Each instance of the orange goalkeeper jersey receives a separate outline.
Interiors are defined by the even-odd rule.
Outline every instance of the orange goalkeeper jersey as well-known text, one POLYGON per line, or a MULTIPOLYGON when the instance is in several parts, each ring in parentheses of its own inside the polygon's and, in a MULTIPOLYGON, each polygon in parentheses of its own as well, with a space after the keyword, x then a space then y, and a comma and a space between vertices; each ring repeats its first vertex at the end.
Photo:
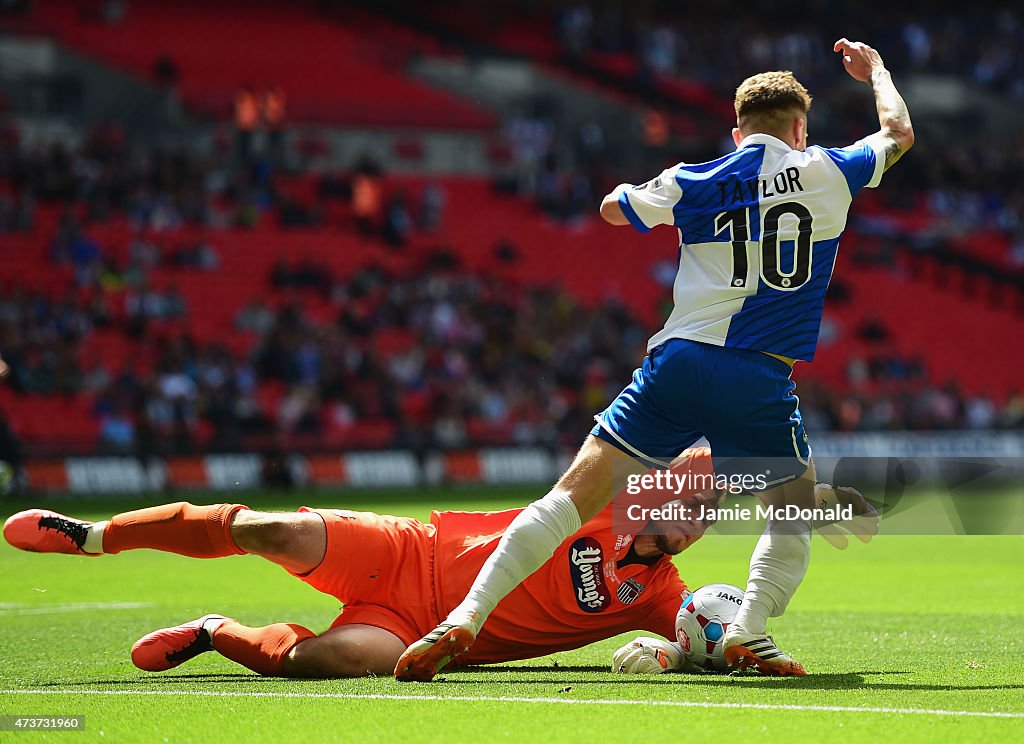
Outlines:
MULTIPOLYGON (((534 657, 575 648, 624 632, 646 630, 670 639, 675 637, 674 620, 686 587, 668 554, 643 563, 631 549, 634 535, 616 533, 612 526, 612 506, 608 507, 560 546, 551 559, 501 601, 489 617, 471 651, 457 662, 463 664, 480 664, 534 657)), ((434 559, 435 593, 441 618, 462 601, 487 557, 494 551, 502 534, 521 509, 494 512, 432 512, 431 523, 436 527, 434 559)))

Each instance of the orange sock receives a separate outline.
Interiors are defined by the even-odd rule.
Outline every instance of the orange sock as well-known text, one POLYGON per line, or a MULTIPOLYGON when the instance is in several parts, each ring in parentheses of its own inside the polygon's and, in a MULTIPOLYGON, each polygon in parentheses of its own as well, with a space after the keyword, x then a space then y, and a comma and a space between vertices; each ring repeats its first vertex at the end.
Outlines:
POLYGON ((215 558, 245 553, 235 545, 230 534, 230 523, 234 513, 248 507, 236 504, 196 506, 183 501, 119 514, 113 517, 103 533, 103 550, 107 553, 117 553, 125 550, 149 548, 196 558, 215 558))
POLYGON ((212 645, 218 653, 264 676, 281 676, 281 672, 286 656, 295 645, 302 641, 317 635, 303 626, 289 623, 281 623, 258 628, 244 626, 232 620, 227 620, 213 634, 212 645))

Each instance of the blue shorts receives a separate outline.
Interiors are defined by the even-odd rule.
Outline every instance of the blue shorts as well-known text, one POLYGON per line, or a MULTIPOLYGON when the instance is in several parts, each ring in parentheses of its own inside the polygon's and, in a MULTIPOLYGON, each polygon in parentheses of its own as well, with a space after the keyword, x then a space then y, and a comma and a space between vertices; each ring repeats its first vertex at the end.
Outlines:
POLYGON ((673 459, 703 436, 707 438, 711 448, 716 473, 742 473, 754 470, 772 470, 768 485, 776 485, 803 475, 811 458, 789 365, 760 352, 716 346, 684 339, 670 339, 650 352, 627 386, 604 412, 595 417, 598 422, 591 433, 650 466, 666 468, 673 459))

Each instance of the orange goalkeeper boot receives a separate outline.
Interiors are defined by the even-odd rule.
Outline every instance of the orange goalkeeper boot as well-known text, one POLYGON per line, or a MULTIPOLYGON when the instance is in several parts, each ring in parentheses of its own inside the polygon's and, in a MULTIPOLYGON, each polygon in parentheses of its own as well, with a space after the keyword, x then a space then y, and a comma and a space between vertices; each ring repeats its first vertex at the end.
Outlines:
POLYGON ((76 555, 95 556, 100 554, 87 552, 82 549, 86 539, 91 522, 71 518, 49 510, 33 509, 14 514, 6 520, 3 529, 4 539, 14 547, 31 552, 72 554, 76 555))
POLYGON ((221 615, 211 614, 183 624, 154 631, 144 636, 135 643, 131 650, 131 659, 135 666, 145 671, 156 672, 169 670, 198 655, 213 650, 211 637, 203 625, 210 620, 225 621, 229 619, 221 615))

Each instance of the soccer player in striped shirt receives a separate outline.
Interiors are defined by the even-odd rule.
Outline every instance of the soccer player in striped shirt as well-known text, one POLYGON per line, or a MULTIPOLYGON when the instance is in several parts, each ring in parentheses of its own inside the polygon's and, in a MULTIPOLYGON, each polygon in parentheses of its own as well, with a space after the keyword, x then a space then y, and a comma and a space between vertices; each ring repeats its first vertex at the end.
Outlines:
MULTIPOLYGON (((409 647, 394 671, 399 680, 428 680, 455 655, 467 653, 495 605, 549 558, 560 543, 598 513, 624 487, 628 476, 652 467, 663 468, 702 436, 710 442, 716 474, 764 476, 766 487, 757 494, 767 505, 813 507, 815 473, 790 374, 795 360, 813 360, 824 299, 852 199, 861 188, 872 187, 915 141, 908 111, 877 50, 843 38, 833 45, 849 74, 873 90, 881 129, 848 147, 829 149, 807 145, 809 94, 790 72, 768 72, 746 79, 736 91, 735 151, 710 163, 675 165, 643 185, 622 184, 604 199, 600 212, 605 221, 646 232, 659 224, 679 229, 679 267, 673 291, 675 306, 663 329, 650 339, 647 356, 629 384, 602 414, 570 467, 546 496, 527 507, 510 525, 461 604, 434 631, 409 647)), ((767 619, 782 614, 807 571, 810 548, 809 523, 795 520, 769 520, 752 554, 744 603, 724 642, 727 661, 742 668, 753 665, 769 674, 805 675, 803 664, 777 648, 766 632, 767 619)))

